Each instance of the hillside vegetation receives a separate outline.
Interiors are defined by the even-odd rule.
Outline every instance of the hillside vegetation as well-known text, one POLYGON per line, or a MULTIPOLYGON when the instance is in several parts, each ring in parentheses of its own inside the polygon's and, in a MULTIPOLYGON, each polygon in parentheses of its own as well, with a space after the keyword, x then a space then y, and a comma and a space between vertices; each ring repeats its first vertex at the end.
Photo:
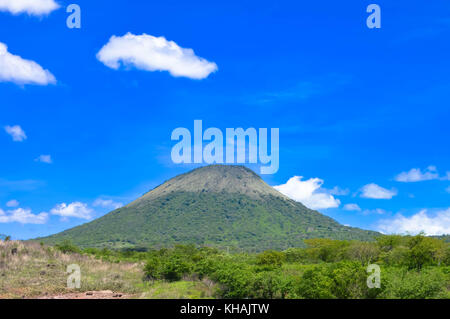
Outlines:
POLYGON ((206 245, 222 248, 233 248, 248 251, 263 251, 267 249, 286 249, 290 247, 300 247, 304 245, 303 240, 309 238, 321 238, 368 240, 373 240, 378 234, 374 232, 343 226, 331 219, 317 212, 309 210, 301 204, 272 197, 256 200, 240 194, 226 194, 184 193, 178 192, 146 202, 139 207, 124 207, 92 222, 41 240, 48 244, 69 240, 83 247, 104 247, 113 248, 136 247, 169 247, 176 243, 187 244, 206 245))

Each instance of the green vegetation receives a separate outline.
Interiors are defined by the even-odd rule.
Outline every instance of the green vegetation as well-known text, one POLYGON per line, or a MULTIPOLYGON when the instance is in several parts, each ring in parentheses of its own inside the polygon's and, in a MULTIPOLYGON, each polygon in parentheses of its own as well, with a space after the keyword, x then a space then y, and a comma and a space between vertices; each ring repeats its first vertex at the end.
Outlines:
POLYGON ((82 251, 81 249, 71 243, 71 242, 67 240, 59 244, 55 245, 55 248, 63 253, 81 253, 82 251))
POLYGON ((254 298, 301 299, 320 298, 357 299, 376 298, 401 299, 450 298, 450 244, 442 240, 421 235, 415 236, 392 236, 379 236, 376 241, 369 242, 334 240, 321 238, 305 240, 305 247, 288 249, 283 251, 268 250, 260 253, 232 252, 215 248, 190 245, 176 245, 171 248, 152 249, 147 251, 127 249, 115 250, 104 248, 80 248, 67 241, 51 247, 34 242, 0 241, 0 298, 32 297, 59 294, 63 295, 74 291, 66 288, 67 266, 71 264, 79 264, 82 272, 82 284, 79 292, 108 290, 125 294, 129 298, 254 298), (367 281, 369 274, 366 267, 370 264, 378 264, 381 270, 381 288, 368 288, 367 281))
MULTIPOLYGON (((287 298, 304 299, 328 298, 349 299, 383 298, 396 299, 450 298, 450 244, 438 239, 422 236, 393 236, 380 236, 375 242, 345 241, 319 238, 305 240, 307 248, 291 248, 281 252, 272 250, 259 253, 230 253, 214 248, 189 245, 177 245, 172 248, 165 248, 143 252, 128 250, 84 249, 83 254, 92 255, 105 262, 117 263, 122 262, 137 262, 143 265, 143 282, 148 284, 147 289, 142 296, 156 298, 174 297, 195 298, 272 298, 283 299, 287 298), (374 263, 381 267, 381 287, 369 289, 367 285, 367 266, 374 263)), ((67 250, 68 242, 58 248, 67 250)))

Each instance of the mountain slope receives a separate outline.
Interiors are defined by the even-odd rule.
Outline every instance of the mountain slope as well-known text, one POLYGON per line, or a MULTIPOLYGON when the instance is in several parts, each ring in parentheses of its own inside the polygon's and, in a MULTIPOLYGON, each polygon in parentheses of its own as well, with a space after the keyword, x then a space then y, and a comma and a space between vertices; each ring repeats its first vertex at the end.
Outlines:
POLYGON ((247 168, 240 166, 214 165, 200 168, 173 178, 131 203, 91 222, 39 240, 51 244, 67 239, 81 246, 88 247, 111 247, 115 248, 139 246, 154 247, 162 247, 180 243, 192 243, 202 245, 210 245, 224 248, 229 247, 243 249, 249 251, 260 251, 268 249, 284 249, 295 246, 303 246, 303 239, 322 237, 341 239, 371 240, 379 234, 374 232, 343 226, 332 219, 307 208, 300 203, 291 200, 268 185, 256 174, 247 168))

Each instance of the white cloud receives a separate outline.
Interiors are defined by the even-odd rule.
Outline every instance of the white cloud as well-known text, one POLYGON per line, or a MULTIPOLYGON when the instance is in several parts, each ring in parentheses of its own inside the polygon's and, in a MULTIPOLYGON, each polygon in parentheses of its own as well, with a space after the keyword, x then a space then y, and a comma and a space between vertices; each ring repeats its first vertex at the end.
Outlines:
POLYGON ((0 82, 12 82, 20 85, 27 84, 47 85, 56 83, 55 77, 47 70, 43 69, 40 65, 33 61, 24 59, 19 56, 9 53, 6 44, 0 42, 0 82))
POLYGON ((407 172, 403 172, 399 174, 395 177, 395 180, 399 182, 416 182, 432 180, 439 179, 439 175, 435 166, 430 166, 423 171, 425 172, 423 172, 418 168, 414 168, 407 172))
POLYGON ((166 40, 164 37, 155 37, 147 34, 137 35, 128 33, 123 36, 112 36, 109 41, 97 54, 97 59, 107 66, 113 69, 119 69, 121 63, 126 66, 133 66, 139 69, 147 71, 168 71, 173 77, 185 77, 193 79, 203 79, 207 77, 212 73, 218 70, 217 65, 203 58, 196 56, 192 49, 179 47, 175 42, 166 40))
POLYGON ((99 207, 117 209, 123 207, 123 203, 119 202, 116 202, 110 199, 104 199, 98 198, 100 199, 96 199, 93 204, 94 207, 99 207))
POLYGON ((51 156, 52 155, 40 155, 39 157, 35 159, 35 161, 43 163, 50 164, 53 162, 51 156))
POLYGON ((89 208, 87 204, 79 202, 74 202, 68 205, 65 203, 60 204, 55 206, 50 212, 53 215, 57 215, 62 217, 65 218, 73 217, 83 219, 90 219, 92 218, 93 210, 89 208))
POLYGON ((48 219, 48 213, 41 213, 37 215, 32 214, 30 209, 26 209, 18 208, 14 210, 10 210, 6 212, 0 209, 0 223, 8 223, 17 222, 23 224, 45 224, 48 219))
POLYGON ((365 198, 378 199, 390 199, 395 196, 397 195, 397 190, 394 189, 390 190, 384 188, 380 186, 373 183, 366 185, 362 188, 362 192, 361 197, 365 198))
POLYGON ((344 210, 349 211, 361 211, 361 207, 360 209, 359 205, 355 204, 347 204, 345 205, 344 206, 344 210))
POLYGON ((30 15, 35 15, 39 16, 48 14, 53 11, 59 8, 59 4, 52 0, 0 0, 0 11, 7 11, 13 14, 17 14, 26 13, 30 15))
POLYGON ((13 141, 18 142, 19 142, 23 141, 27 139, 27 137, 23 129, 18 125, 14 125, 16 126, 5 126, 4 128, 6 132, 7 133, 12 137, 13 141))
POLYGON ((432 215, 427 213, 427 210, 423 210, 412 216, 406 217, 401 214, 396 215, 393 219, 388 219, 380 221, 378 226, 378 230, 384 233, 407 234, 411 234, 413 235, 422 232, 429 236, 436 235, 450 234, 450 207, 449 209, 437 212, 438 213, 432 215))
POLYGON ((7 202, 6 205, 8 207, 17 207, 19 206, 19 202, 16 200, 11 200, 7 202))
POLYGON ((314 209, 321 209, 334 208, 340 206, 340 201, 336 199, 330 194, 324 193, 321 187, 324 181, 318 178, 312 178, 303 182, 302 179, 304 177, 299 176, 295 176, 290 178, 287 183, 282 185, 276 186, 274 188, 290 198, 296 201, 300 202, 309 208, 314 209))

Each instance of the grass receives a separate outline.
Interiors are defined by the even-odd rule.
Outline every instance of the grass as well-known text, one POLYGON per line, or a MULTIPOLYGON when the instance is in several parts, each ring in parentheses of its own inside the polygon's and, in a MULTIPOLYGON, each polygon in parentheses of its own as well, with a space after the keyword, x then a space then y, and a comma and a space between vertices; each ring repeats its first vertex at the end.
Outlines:
POLYGON ((68 293, 76 291, 80 292, 106 290, 134 294, 142 292, 142 280, 143 276, 142 265, 135 263, 128 263, 124 262, 114 263, 105 262, 90 256, 75 254, 65 254, 51 247, 43 246, 37 243, 27 243, 15 241, 0 242, 0 298, 30 298, 39 296, 68 293), (81 289, 72 290, 67 288, 67 278, 70 274, 66 273, 67 266, 73 264, 79 265, 81 270, 81 289))
POLYGON ((184 281, 172 282, 168 282, 158 281, 151 285, 149 291, 141 294, 140 298, 153 299, 213 299, 215 291, 215 284, 207 280, 201 281, 184 281))

